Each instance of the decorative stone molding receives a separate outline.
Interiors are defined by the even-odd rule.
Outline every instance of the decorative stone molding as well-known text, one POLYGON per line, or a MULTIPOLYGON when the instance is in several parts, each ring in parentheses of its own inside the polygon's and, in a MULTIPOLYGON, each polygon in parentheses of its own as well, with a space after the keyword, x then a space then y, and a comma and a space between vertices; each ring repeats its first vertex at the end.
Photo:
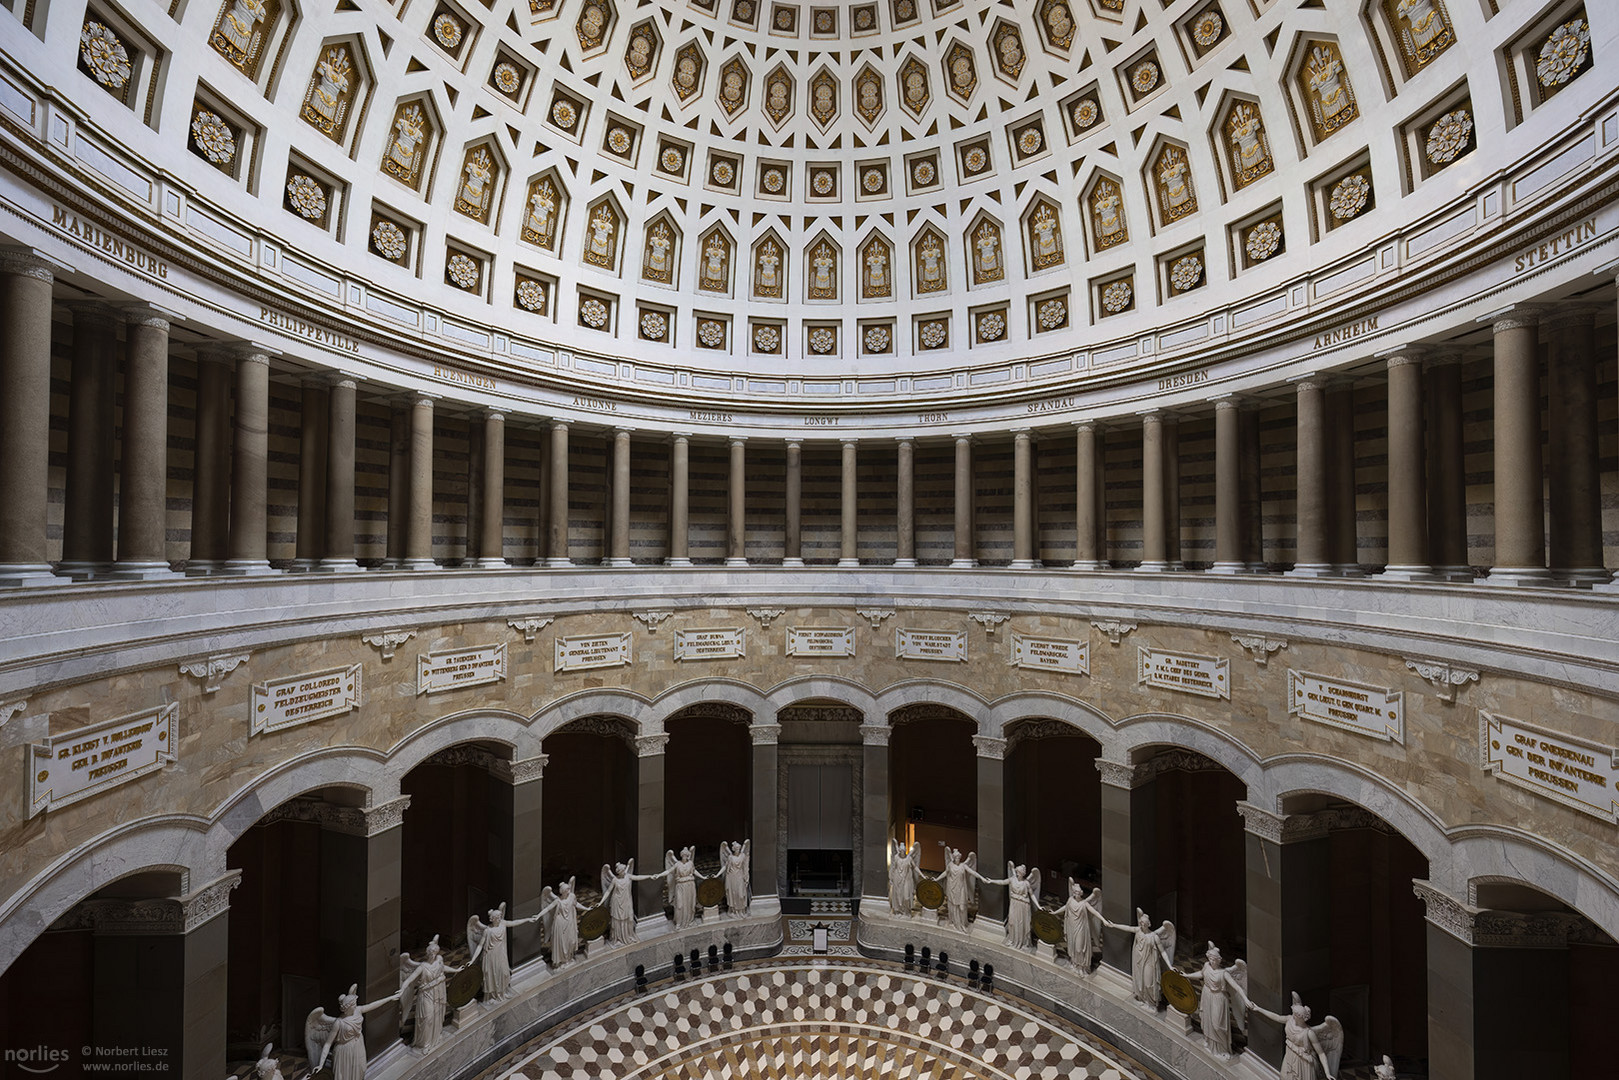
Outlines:
POLYGON ((506 764, 505 759, 498 757, 493 753, 478 746, 466 744, 457 744, 434 753, 424 760, 421 764, 451 767, 472 766, 493 774, 500 767, 506 764))
POLYGON ((497 767, 491 771, 491 775, 512 785, 517 786, 542 779, 545 767, 549 759, 548 755, 540 754, 533 757, 511 761, 502 761, 497 763, 497 767))
POLYGON ((1323 838, 1335 830, 1369 828, 1388 834, 1393 834, 1392 828, 1374 813, 1355 806, 1334 806, 1309 814, 1276 814, 1250 803, 1238 802, 1238 812, 1244 819, 1246 831, 1277 844, 1293 843, 1323 838))
POLYGON ((892 728, 886 725, 877 724, 875 725, 861 725, 859 729, 864 746, 877 746, 888 747, 892 728))
POLYGON ((225 677, 236 668, 250 659, 250 652, 227 654, 215 654, 204 658, 184 662, 179 665, 179 672, 204 681, 204 694, 213 694, 219 690, 225 677))
POLYGON ((0 728, 3 728, 8 721, 19 715, 25 710, 27 703, 26 699, 20 699, 12 702, 0 704, 0 728))
POLYGON ((874 632, 878 630, 882 621, 896 614, 895 608, 874 608, 856 608, 856 614, 870 621, 871 627, 874 632))
POLYGON ((52 264, 27 248, 0 248, 0 274, 20 275, 33 278, 49 283, 55 281, 52 264))
POLYGON ((1007 729, 1006 742, 1006 753, 1010 754, 1018 746, 1027 741, 1047 738, 1085 736, 1085 732, 1071 724, 1059 720, 1043 719, 1018 721, 1007 729))
POLYGON ((137 304, 123 306, 122 311, 126 325, 146 327, 168 332, 171 328, 171 321, 178 321, 178 316, 163 309, 144 304, 137 304))
POLYGON ((1007 749, 1007 739, 988 736, 976 735, 972 739, 977 757, 1000 761, 1004 761, 1007 749))
POLYGON ((1254 804, 1240 800, 1236 805, 1239 815, 1243 818, 1245 831, 1265 840, 1278 844, 1282 843, 1285 817, 1271 812, 1254 804))
POLYGON ((1130 764, 1098 758, 1094 763, 1100 775, 1102 783, 1109 786, 1126 789, 1133 789, 1147 782, 1148 778, 1144 776, 1141 770, 1130 764))
POLYGON ((771 622, 786 613, 786 609, 772 608, 747 608, 747 613, 759 621, 762 627, 768 630, 771 622))
POLYGON ((777 723, 796 722, 829 722, 860 723, 864 718, 864 713, 859 709, 848 706, 821 706, 796 705, 785 707, 777 712, 777 723))
POLYGON ((731 703, 719 701, 705 701, 691 704, 670 715, 669 720, 680 718, 706 718, 719 719, 743 726, 750 726, 753 721, 753 716, 747 709, 731 703))
POLYGON ((1493 333, 1500 333, 1507 330, 1522 328, 1536 328, 1545 310, 1538 305, 1528 304, 1517 304, 1499 312, 1482 317, 1475 321, 1489 324, 1493 333))
POLYGON ((1444 662, 1409 658, 1405 661, 1406 667, 1433 686, 1436 692, 1435 696, 1448 704, 1455 704, 1457 692, 1468 683, 1479 681, 1480 671, 1455 667, 1444 662))
POLYGON ((1136 623, 1125 622, 1114 620, 1092 620, 1090 624, 1109 638, 1110 643, 1116 646, 1122 641, 1123 637, 1139 628, 1136 623))
POLYGON ((1476 947, 1565 948, 1571 943, 1609 943, 1607 936, 1581 915, 1572 913, 1554 912, 1522 913, 1482 909, 1473 915, 1473 943, 1476 947))
POLYGON ((518 619, 511 619, 507 621, 508 627, 523 634, 525 643, 533 643, 538 631, 549 625, 554 621, 554 617, 531 616, 518 619))
POLYGON ((602 715, 594 715, 573 720, 557 728, 552 734, 588 734, 619 739, 633 749, 637 733, 633 724, 621 718, 602 715))
POLYGON ((186 914, 180 901, 172 898, 134 901, 91 901, 85 905, 91 928, 99 935, 139 936, 184 934, 186 927, 186 914))
POLYGON ((314 798, 296 798, 282 804, 262 817, 258 824, 266 825, 279 821, 292 821, 318 824, 322 829, 347 835, 367 838, 378 835, 402 824, 403 814, 410 804, 410 796, 401 796, 388 802, 369 808, 342 806, 314 798))
POLYGON ((220 878, 180 899, 179 904, 183 914, 183 931, 187 933, 202 926, 228 909, 230 892, 241 884, 241 870, 232 870, 220 878))
POLYGON ((1433 886, 1428 880, 1416 879, 1413 883, 1414 894, 1425 903, 1427 921, 1470 946, 1474 944, 1474 917, 1478 910, 1461 902, 1433 886))
POLYGON ((896 727, 923 720, 951 720, 972 723, 972 718, 949 706, 932 702, 920 702, 900 707, 890 714, 888 721, 890 727, 896 727))
POLYGON ((1149 780, 1168 772, 1217 772, 1226 771, 1222 765, 1195 751, 1184 749, 1170 749, 1159 753, 1138 766, 1145 779, 1149 780))
POLYGON ((999 626, 1011 619, 1009 614, 994 612, 973 612, 968 617, 982 625, 987 635, 993 636, 999 626))
POLYGON ((753 724, 749 729, 752 742, 754 746, 773 746, 778 744, 781 728, 779 724, 753 724))
POLYGON ((665 754, 669 737, 665 734, 654 734, 635 737, 634 747, 638 757, 647 757, 665 754))
POLYGON ((1245 635, 1233 634, 1230 639, 1245 650, 1258 667, 1266 667, 1271 654, 1288 647, 1288 641, 1257 635, 1245 635))
POLYGON ((632 613, 633 617, 645 624, 649 632, 655 632, 660 624, 672 616, 674 612, 667 610, 646 610, 632 613))
POLYGON ((380 650, 382 661, 392 660, 398 647, 404 644, 416 635, 415 630, 389 630, 374 632, 362 635, 361 639, 364 644, 372 645, 380 650))

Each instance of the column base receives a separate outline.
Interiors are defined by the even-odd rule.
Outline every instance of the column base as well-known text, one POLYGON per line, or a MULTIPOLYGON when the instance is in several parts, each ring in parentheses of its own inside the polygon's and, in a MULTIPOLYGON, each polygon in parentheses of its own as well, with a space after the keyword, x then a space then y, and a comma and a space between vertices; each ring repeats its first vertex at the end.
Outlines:
POLYGON ((746 567, 750 565, 749 561, 746 557, 729 556, 724 561, 725 567, 746 567))
MULTIPOLYGON (((361 568, 354 558, 327 558, 322 560, 313 568, 315 572, 324 573, 336 573, 359 572, 361 568)), ((411 560, 406 560, 407 565, 411 560)))
POLYGON ((1283 576, 1302 578, 1332 578, 1340 576, 1334 564, 1324 564, 1298 564, 1291 570, 1285 572, 1283 576))
POLYGON ((1344 577, 1355 578, 1368 576, 1363 568, 1358 564, 1333 564, 1338 576, 1344 577))
POLYGON ((60 584, 61 580, 47 562, 35 564, 0 564, 0 587, 34 587, 60 584))
POLYGON ((543 566, 547 568, 572 568, 574 564, 571 558, 563 557, 548 557, 543 562, 543 566))
POLYGON ((612 568, 621 568, 630 567, 634 565, 632 561, 629 557, 615 557, 607 558, 602 565, 612 568))
POLYGON ((504 557, 492 557, 487 556, 476 559, 471 565, 479 569, 507 569, 510 565, 504 557))
MULTIPOLYGON (((438 568, 438 564, 432 558, 416 557, 412 557, 402 560, 399 568, 408 571, 434 570, 438 568)), ((324 562, 317 569, 324 570, 328 569, 324 562)))
POLYGON ((1134 572, 1139 573, 1162 573, 1170 571, 1170 565, 1167 561, 1159 560, 1143 561, 1139 566, 1135 568, 1134 572))
POLYGON ((1090 571, 1102 571, 1111 569, 1111 564, 1102 560, 1080 560, 1073 564, 1072 569, 1090 571))
POLYGON ((1553 575, 1560 582, 1576 587, 1587 588, 1601 584, 1605 584, 1613 580, 1613 575, 1604 567, 1582 567, 1577 568, 1554 570, 1553 575))
POLYGON ((1250 572, 1255 573, 1269 573, 1269 565, 1263 561, 1249 561, 1246 564, 1250 572))
POLYGON ((861 562, 856 558, 840 558, 836 565, 840 568, 858 568, 861 562))
POLYGON ((806 565, 801 557, 789 557, 783 559, 782 566, 785 568, 801 568, 806 565))
POLYGON ((1543 567, 1491 567, 1484 584, 1495 586, 1509 586, 1550 588, 1558 585, 1549 570, 1543 567))
POLYGON ((968 558, 956 558, 949 564, 950 568, 957 569, 975 568, 979 565, 976 559, 968 558))
MULTIPOLYGON (((314 571, 319 563, 319 559, 300 557, 290 561, 287 565, 287 572, 309 572, 314 571)), ((386 560, 379 569, 397 569, 401 560, 386 560)))
POLYGON ((1382 580, 1416 582, 1431 582, 1439 579, 1431 567, 1417 565, 1389 565, 1377 577, 1382 580))
POLYGON ((897 559, 891 564, 895 568, 913 568, 917 566, 917 561, 913 558, 905 558, 901 559, 897 559))
POLYGON ((1608 583, 1594 585, 1592 588, 1593 592, 1606 593, 1619 593, 1619 574, 1616 574, 1608 583))
POLYGON ((222 575, 245 576, 262 576, 280 573, 270 566, 268 560, 234 560, 227 560, 218 572, 222 575))
POLYGON ((1215 561, 1206 573, 1225 575, 1245 574, 1251 572, 1248 564, 1238 561, 1215 561))
POLYGON ((1185 572, 1186 566, 1184 562, 1178 559, 1168 561, 1168 570, 1171 572, 1185 572))
POLYGON ((104 577, 110 580, 157 580, 173 578, 177 579, 185 576, 174 571, 167 561, 154 561, 150 562, 117 562, 104 577))
POLYGON ((76 561, 70 562, 64 561, 57 564, 55 568, 55 573, 58 578, 68 578, 74 581, 86 581, 98 575, 106 573, 110 568, 110 564, 76 561))
POLYGON ((671 557, 665 559, 664 564, 669 567, 690 567, 692 564, 689 557, 671 557))
POLYGON ((1455 566, 1438 566, 1431 569, 1437 579, 1446 581, 1472 583, 1478 579, 1471 566, 1459 565, 1455 566))
POLYGON ((220 560, 187 560, 183 573, 188 577, 213 575, 223 571, 225 564, 220 560))
POLYGON ((1038 564, 1032 559, 1013 559, 1009 565, 1009 569, 1020 570, 1034 569, 1038 564))

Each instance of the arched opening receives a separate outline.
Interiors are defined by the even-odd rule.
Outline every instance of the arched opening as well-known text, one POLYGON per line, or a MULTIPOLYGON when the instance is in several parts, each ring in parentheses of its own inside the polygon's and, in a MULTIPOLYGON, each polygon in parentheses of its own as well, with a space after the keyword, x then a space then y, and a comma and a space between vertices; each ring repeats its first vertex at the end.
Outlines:
POLYGON ((946 849, 958 849, 964 854, 978 850, 979 803, 977 757, 972 740, 977 729, 975 720, 948 706, 924 704, 903 707, 890 715, 890 838, 922 845, 921 868, 931 874, 944 870, 946 849))
POLYGON ((403 821, 403 858, 401 870, 400 948, 415 955, 436 934, 446 949, 463 939, 470 914, 484 915, 489 908, 511 900, 508 882, 501 882, 500 846, 493 842, 496 831, 504 832, 507 815, 499 812, 502 801, 493 790, 496 785, 508 786, 491 774, 497 762, 504 763, 505 749, 470 742, 440 750, 405 775, 400 782, 401 792, 412 799, 403 821))
POLYGON ((704 702, 685 707, 665 721, 668 738, 665 761, 664 834, 667 848, 695 847, 699 867, 707 874, 719 870, 718 849, 721 842, 740 842, 752 835, 752 746, 749 732, 750 714, 741 707, 721 702, 704 702))
POLYGON ((638 763, 634 748, 635 728, 623 718, 597 715, 574 720, 547 735, 542 746, 548 759, 545 768, 540 856, 543 882, 554 887, 556 883, 577 876, 581 893, 598 891, 600 868, 604 863, 628 860, 636 854, 638 763))
POLYGON ((1065 897, 1066 881, 1071 878, 1089 890, 1101 885, 1101 781, 1094 763, 1102 749, 1095 740, 1066 722, 1046 719, 1029 719, 1016 722, 1008 727, 1005 774, 1005 804, 1006 856, 1010 861, 1040 869, 1045 893, 1065 897))
MULTIPOLYGON (((881 836, 869 857, 865 849, 866 802, 861 710, 839 703, 805 701, 778 711, 776 827, 778 851, 786 853, 778 862, 782 897, 849 896, 860 886, 871 858, 881 858, 881 836)), ((876 831, 883 832, 887 811, 885 800, 876 831)), ((793 910, 808 911, 802 904, 793 910)), ((756 755, 767 748, 755 747, 756 755)))

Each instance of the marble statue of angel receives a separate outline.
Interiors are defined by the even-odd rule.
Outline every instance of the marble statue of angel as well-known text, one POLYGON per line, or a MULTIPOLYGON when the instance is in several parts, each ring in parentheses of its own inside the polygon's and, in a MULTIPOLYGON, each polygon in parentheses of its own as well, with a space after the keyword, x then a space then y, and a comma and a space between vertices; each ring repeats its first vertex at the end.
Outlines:
POLYGON ((634 908, 634 882, 663 879, 669 871, 651 875, 638 875, 634 873, 635 860, 631 858, 628 862, 614 865, 604 864, 601 870, 602 903, 608 904, 611 921, 611 935, 614 942, 620 944, 634 943, 638 940, 635 927, 636 919, 634 908))
POLYGON ((266 1043, 260 1058, 255 1064, 253 1074, 254 1080, 284 1080, 279 1067, 279 1057, 273 1053, 273 1043, 266 1043))
POLYGON ((1007 860, 1007 877, 1002 879, 979 878, 983 883, 1006 886, 1008 890, 1008 902, 1005 929, 1005 943, 1013 948, 1025 949, 1030 946, 1032 933, 1032 916, 1034 905, 1038 903, 1041 879, 1038 867, 1031 870, 1007 860))
POLYGON ((432 1050, 441 1040, 448 999, 447 992, 447 976, 461 972, 467 965, 452 968, 444 962, 438 934, 434 936, 426 946, 422 960, 414 960, 408 952, 401 952, 400 966, 402 1021, 415 1017, 415 1028, 411 1045, 416 1050, 426 1052, 432 1050))
POLYGON ((468 917, 467 939, 473 950, 471 962, 481 959, 483 997, 486 1002, 496 1002, 504 1000, 511 995, 511 972, 508 948, 508 933, 510 928, 536 922, 540 915, 509 921, 505 916, 506 903, 502 902, 497 909, 489 910, 487 925, 475 915, 468 917))
POLYGON ((1339 1021, 1329 1014, 1320 1025, 1310 1026, 1311 1010, 1303 1004, 1297 992, 1293 992, 1290 1013, 1286 1016, 1272 1012, 1250 1002, 1249 1009, 1284 1025, 1285 1049, 1279 1080, 1335 1080, 1344 1043, 1344 1031, 1339 1021))
POLYGON ((1149 915, 1137 907, 1137 922, 1135 926, 1106 922, 1109 927, 1132 934, 1134 938, 1132 957, 1132 993, 1136 1000, 1146 1008, 1156 1010, 1162 1003, 1160 983, 1160 963, 1167 967, 1172 967, 1177 932, 1172 922, 1165 920, 1157 930, 1152 929, 1149 915))
POLYGON ((958 931, 966 932, 968 928, 968 906, 972 888, 972 878, 978 878, 976 851, 963 857, 958 849, 949 849, 946 854, 946 867, 937 878, 943 882, 948 916, 951 926, 958 931))
POLYGON ((1204 965, 1200 971, 1186 975, 1190 981, 1202 983, 1199 1011, 1205 1045, 1211 1053, 1228 1059, 1232 1056, 1231 1029, 1233 1023, 1245 1034, 1247 1029, 1246 1013, 1249 1003, 1247 995, 1248 975, 1246 962, 1239 958, 1229 967, 1222 966, 1222 954, 1213 942, 1209 942, 1204 965))
POLYGON ((398 993, 360 1007, 356 984, 339 997, 339 1013, 335 1016, 327 1014, 323 1007, 317 1007, 308 1014, 305 1025, 305 1048, 310 1058, 313 1072, 319 1072, 330 1057, 334 1080, 364 1080, 367 1064, 363 1025, 365 1015, 399 1000, 398 993))
POLYGON ((734 916, 746 915, 749 911, 751 892, 751 839, 741 842, 721 843, 720 854, 725 885, 727 909, 734 916))
POLYGON ((920 844, 912 844, 908 850, 902 840, 892 843, 892 856, 889 869, 889 901, 891 913, 901 917, 910 917, 915 903, 917 885, 921 877, 920 864, 920 844))
POLYGON ((1397 1080, 1397 1075, 1395 1067, 1389 1055, 1383 1055, 1381 1064, 1374 1067, 1374 1080, 1397 1080))
POLYGON ((581 908, 575 892, 576 877, 558 884, 555 892, 548 886, 542 889, 541 899, 542 905, 538 917, 544 919, 544 929, 551 946, 551 967, 557 970, 573 960, 578 949, 579 941, 578 925, 581 908))
POLYGON ((677 858, 673 850, 666 851, 664 876, 669 894, 674 917, 674 925, 677 930, 686 929, 695 922, 697 910, 696 895, 696 883, 707 877, 695 868, 693 847, 682 848, 677 858))
POLYGON ((1070 960, 1084 977, 1092 973, 1093 956, 1101 950, 1104 919, 1101 913, 1102 895, 1099 886, 1086 895, 1082 885, 1070 877, 1068 881, 1068 901, 1059 908, 1050 909, 1055 913, 1060 911, 1063 916, 1066 944, 1070 960))

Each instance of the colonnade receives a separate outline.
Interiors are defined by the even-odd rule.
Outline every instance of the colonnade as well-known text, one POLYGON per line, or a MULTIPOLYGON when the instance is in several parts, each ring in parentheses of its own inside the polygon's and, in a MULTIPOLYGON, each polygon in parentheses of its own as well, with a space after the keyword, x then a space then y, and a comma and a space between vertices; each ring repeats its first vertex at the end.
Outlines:
MULTIPOLYGON (((61 559, 46 559, 52 272, 44 260, 12 249, 0 261, 0 502, 9 509, 0 531, 0 584, 166 576, 164 499, 170 315, 148 306, 69 301, 73 338, 61 559), (124 327, 122 440, 114 447, 113 402, 120 322, 124 327)), ((1488 319, 1493 336, 1494 584, 1605 584, 1596 411, 1595 311, 1587 304, 1517 305, 1488 319), (1552 426, 1543 433, 1540 408, 1541 342, 1545 345, 1552 426)), ((1385 353, 1388 404, 1388 557, 1382 577, 1401 580, 1470 580, 1459 349, 1415 343, 1385 353)), ((227 343, 198 349, 196 456, 188 573, 269 573, 267 453, 271 354, 260 346, 227 343)), ((1350 381, 1327 372, 1296 377, 1296 557, 1290 573, 1302 577, 1359 574, 1350 381)), ((1075 434, 1075 568, 1109 567, 1101 436, 1138 423, 1143 454, 1140 572, 1183 570, 1179 433, 1186 409, 1147 409, 1134 420, 1084 418, 1067 425, 1075 434)), ((336 370, 305 376, 302 391, 295 569, 356 570, 355 449, 358 376, 336 370)), ((1237 573, 1265 566, 1257 411, 1274 398, 1219 394, 1211 399, 1215 433, 1214 573, 1237 573)), ((397 396, 388 488, 388 567, 431 568, 435 394, 414 392, 397 396)), ((605 566, 631 566, 629 473, 638 438, 670 441, 666 564, 689 565, 691 433, 655 434, 615 426, 611 431, 605 566)), ((915 434, 877 438, 841 438, 838 566, 860 565, 857 467, 863 448, 896 445, 894 566, 916 566, 915 434)), ((483 409, 475 419, 474 512, 465 566, 502 567, 507 415, 483 409)), ((1053 428, 1013 428, 1012 569, 1038 566, 1035 443, 1053 428)), ((540 563, 569 566, 570 422, 548 421, 548 471, 540 563)), ((749 437, 729 437, 725 565, 747 566, 749 437)), ((954 434, 954 538, 950 566, 974 566, 974 434, 954 434)), ((803 564, 803 438, 785 441, 784 565, 803 564)))

